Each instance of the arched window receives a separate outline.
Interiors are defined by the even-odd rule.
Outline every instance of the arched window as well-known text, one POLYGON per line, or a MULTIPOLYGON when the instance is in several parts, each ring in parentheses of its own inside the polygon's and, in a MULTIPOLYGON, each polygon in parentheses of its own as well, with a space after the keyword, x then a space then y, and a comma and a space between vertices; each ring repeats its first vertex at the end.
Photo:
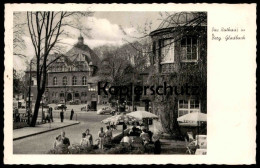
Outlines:
POLYGON ((57 77, 54 77, 53 80, 53 85, 57 85, 57 77))
POLYGON ((67 85, 67 77, 65 75, 63 78, 63 85, 67 85))
POLYGON ((77 77, 75 76, 73 76, 72 81, 72 85, 76 85, 77 83, 77 77))
POLYGON ((82 79, 82 85, 87 85, 87 81, 85 76, 83 76, 82 79))

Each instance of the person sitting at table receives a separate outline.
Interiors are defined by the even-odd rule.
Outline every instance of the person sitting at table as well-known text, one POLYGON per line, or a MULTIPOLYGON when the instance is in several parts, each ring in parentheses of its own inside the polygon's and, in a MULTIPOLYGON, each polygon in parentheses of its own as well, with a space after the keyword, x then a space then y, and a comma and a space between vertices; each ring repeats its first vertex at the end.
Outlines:
POLYGON ((149 136, 149 142, 153 142, 152 141, 153 132, 151 132, 150 130, 148 131, 147 132, 149 136))
POLYGON ((124 143, 131 144, 131 137, 130 139, 129 134, 127 134, 122 138, 121 143, 124 143))
POLYGON ((195 152, 198 146, 197 145, 197 140, 194 140, 188 144, 189 149, 193 152, 191 153, 195 153, 195 152))
POLYGON ((82 138, 80 142, 80 145, 83 147, 87 147, 91 146, 89 140, 86 136, 86 135, 85 131, 83 134, 82 132, 82 138))
POLYGON ((129 132, 130 136, 137 136, 137 131, 135 126, 133 126, 131 130, 129 132))
POLYGON ((142 131, 142 133, 140 135, 141 138, 143 139, 144 145, 149 143, 150 139, 149 135, 146 130, 145 127, 142 131))

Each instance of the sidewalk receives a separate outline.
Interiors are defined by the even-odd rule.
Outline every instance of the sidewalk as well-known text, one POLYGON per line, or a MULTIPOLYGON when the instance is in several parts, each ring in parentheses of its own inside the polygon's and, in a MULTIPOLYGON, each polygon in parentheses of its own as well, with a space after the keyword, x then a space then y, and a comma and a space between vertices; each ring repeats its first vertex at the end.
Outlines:
POLYGON ((62 123, 57 119, 55 118, 53 123, 49 123, 38 125, 37 125, 34 127, 27 127, 13 130, 13 140, 16 140, 40 134, 51 131, 66 127, 78 124, 81 122, 73 120, 66 120, 65 118, 63 123, 62 123))

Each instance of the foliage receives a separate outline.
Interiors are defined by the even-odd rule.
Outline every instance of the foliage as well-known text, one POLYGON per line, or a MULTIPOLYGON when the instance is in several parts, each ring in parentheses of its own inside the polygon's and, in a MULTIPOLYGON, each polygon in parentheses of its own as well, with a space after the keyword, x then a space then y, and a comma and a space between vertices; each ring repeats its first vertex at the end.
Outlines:
POLYGON ((23 79, 23 75, 18 72, 14 69, 13 70, 13 90, 14 94, 19 94, 23 93, 25 86, 24 80, 23 79))
POLYGON ((46 153, 51 154, 140 154, 149 153, 153 153, 153 149, 152 145, 148 146, 144 148, 134 149, 129 145, 125 144, 114 144, 108 147, 108 146, 103 149, 104 150, 94 148, 93 146, 91 147, 85 147, 78 144, 73 144, 67 148, 67 150, 65 146, 60 146, 53 149, 51 149, 46 153))

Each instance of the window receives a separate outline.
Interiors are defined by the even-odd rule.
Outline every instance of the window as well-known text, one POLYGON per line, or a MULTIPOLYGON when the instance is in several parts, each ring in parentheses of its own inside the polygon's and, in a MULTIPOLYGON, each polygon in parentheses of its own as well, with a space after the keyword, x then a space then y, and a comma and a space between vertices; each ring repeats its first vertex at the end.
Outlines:
POLYGON ((67 85, 67 77, 65 75, 63 78, 63 85, 67 85))
POLYGON ((53 85, 57 85, 57 77, 54 77, 53 80, 53 85))
POLYGON ((87 85, 87 81, 85 76, 83 77, 82 78, 82 85, 87 85))
POLYGON ((88 88, 89 91, 96 91, 96 87, 97 86, 93 85, 90 84, 88 88))
POLYGON ((96 97, 94 93, 93 95, 92 93, 91 98, 95 98, 96 97))
POLYGON ((178 105, 178 117, 182 116, 186 114, 188 114, 194 112, 200 112, 200 104, 199 100, 191 99, 187 100, 179 100, 178 105))
POLYGON ((197 46, 198 41, 196 37, 186 37, 181 40, 181 51, 182 61, 185 62, 196 62, 198 58, 198 44, 197 46))
POLYGON ((162 51, 160 51, 161 55, 161 62, 160 62, 161 64, 166 63, 173 63, 174 61, 174 39, 164 39, 166 40, 162 40, 160 44, 161 44, 160 50, 162 51))
POLYGON ((75 93, 75 98, 79 98, 79 93, 75 93))
POLYGON ((82 92, 81 95, 82 97, 86 97, 87 96, 87 92, 82 92))
POLYGON ((64 97, 64 93, 60 93, 60 97, 63 98, 64 97))
POLYGON ((77 77, 75 76, 73 76, 72 81, 72 85, 76 85, 77 83, 77 77))

